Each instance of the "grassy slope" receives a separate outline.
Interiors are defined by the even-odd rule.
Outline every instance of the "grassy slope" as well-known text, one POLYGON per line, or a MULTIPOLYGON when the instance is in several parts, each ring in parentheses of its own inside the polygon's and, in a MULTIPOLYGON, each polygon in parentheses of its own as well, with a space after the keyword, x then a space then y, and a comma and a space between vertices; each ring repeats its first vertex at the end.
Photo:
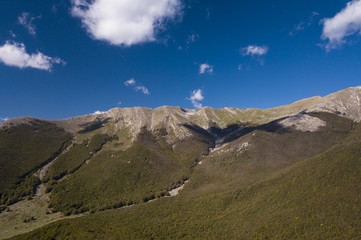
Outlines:
POLYGON ((203 159, 203 164, 198 166, 193 173, 188 184, 180 195, 174 198, 163 198, 154 202, 137 205, 130 208, 126 208, 97 213, 81 218, 54 223, 30 233, 14 238, 15 239, 173 239, 357 239, 361 233, 361 148, 361 128, 357 128, 343 143, 335 146, 324 153, 292 164, 287 167, 270 170, 259 171, 251 174, 242 174, 241 165, 234 164, 230 167, 231 161, 243 161, 247 156, 247 151, 235 159, 229 158, 229 163, 224 163, 224 159, 220 157, 207 158, 203 159))
POLYGON ((258 167, 272 168, 284 165, 316 155, 321 153, 343 140, 354 125, 351 120, 328 113, 317 113, 312 115, 327 122, 326 126, 321 128, 315 132, 303 132, 292 129, 277 129, 277 124, 273 123, 262 126, 260 130, 255 131, 255 136, 251 137, 250 143, 253 147, 252 164, 255 165, 255 161, 258 161, 258 167))
POLYGON ((70 135, 54 125, 43 121, 35 120, 30 124, 25 124, 5 129, 0 130, 0 163, 1 167, 0 174, 0 188, 1 204, 10 204, 20 199, 21 197, 32 194, 34 186, 38 183, 38 179, 32 175, 38 168, 48 162, 64 149, 70 141, 70 135))
MULTIPOLYGON (((73 173, 69 178, 59 182, 53 186, 50 206, 56 211, 60 211, 67 215, 87 211, 95 211, 109 209, 141 202, 145 202, 154 198, 166 195, 168 191, 178 186, 185 180, 189 178, 193 167, 198 157, 208 149, 210 143, 203 139, 205 142, 196 141, 197 136, 188 142, 180 143, 181 147, 176 147, 186 152, 173 151, 171 147, 164 139, 161 133, 154 133, 155 135, 145 130, 139 136, 134 146, 125 151, 118 151, 102 150, 93 157, 89 159, 88 164, 83 165, 80 169, 73 173), (195 147, 199 151, 194 151, 195 147)), ((58 164, 54 163, 54 167, 62 166, 62 160, 66 160, 69 158, 65 155, 57 160, 58 164)), ((70 150, 67 155, 73 155, 70 150)), ((52 174, 52 170, 48 173, 52 174)))

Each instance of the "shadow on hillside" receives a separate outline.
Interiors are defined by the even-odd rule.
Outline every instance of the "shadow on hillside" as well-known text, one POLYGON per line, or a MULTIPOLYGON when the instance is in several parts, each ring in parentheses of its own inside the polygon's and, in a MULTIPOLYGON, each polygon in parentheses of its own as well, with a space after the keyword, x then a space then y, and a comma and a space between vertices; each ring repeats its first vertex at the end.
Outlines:
POLYGON ((280 118, 269 123, 261 125, 255 126, 249 123, 239 124, 233 124, 224 129, 216 127, 211 127, 206 130, 196 125, 184 124, 183 126, 192 131, 198 134, 208 137, 212 138, 214 142, 220 141, 217 143, 223 144, 231 142, 238 139, 245 135, 257 130, 262 131, 279 134, 285 134, 291 130, 284 127, 278 123, 287 118, 280 118))
POLYGON ((106 118, 102 119, 100 118, 96 118, 94 121, 83 123, 78 126, 84 128, 80 130, 77 132, 81 134, 83 133, 87 133, 95 130, 100 128, 104 126, 104 124, 108 122, 111 118, 106 118))
POLYGON ((202 136, 209 138, 214 138, 212 134, 208 131, 202 128, 197 125, 185 124, 181 125, 188 129, 202 136))

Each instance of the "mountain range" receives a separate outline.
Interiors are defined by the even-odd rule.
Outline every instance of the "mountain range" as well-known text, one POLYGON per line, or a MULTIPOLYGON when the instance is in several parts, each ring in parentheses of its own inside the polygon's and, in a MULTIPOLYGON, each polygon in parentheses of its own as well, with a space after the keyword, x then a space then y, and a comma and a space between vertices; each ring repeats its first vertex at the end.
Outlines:
POLYGON ((358 239, 361 234, 361 112, 361 87, 353 87, 322 97, 312 97, 284 106, 268 109, 245 109, 229 108, 217 109, 206 107, 197 110, 178 107, 164 106, 154 109, 140 107, 130 108, 115 108, 103 113, 92 114, 61 120, 46 120, 30 117, 13 118, 0 124, 0 239, 249 239, 358 239))

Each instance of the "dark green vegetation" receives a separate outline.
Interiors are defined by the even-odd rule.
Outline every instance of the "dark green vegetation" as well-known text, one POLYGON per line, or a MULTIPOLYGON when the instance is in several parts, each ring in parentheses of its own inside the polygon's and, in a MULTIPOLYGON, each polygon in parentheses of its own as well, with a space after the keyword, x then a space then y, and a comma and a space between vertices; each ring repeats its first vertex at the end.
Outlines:
POLYGON ((74 172, 79 169, 81 165, 85 163, 85 161, 89 159, 97 152, 101 149, 104 144, 113 139, 105 134, 96 134, 89 139, 84 141, 80 144, 75 144, 71 149, 60 156, 56 159, 50 168, 47 177, 46 181, 50 179, 58 180, 66 175, 74 172))
POLYGON ((358 239, 361 233, 361 127, 349 120, 335 115, 323 113, 312 114, 327 122, 327 126, 322 128, 317 132, 303 132, 280 127, 277 121, 262 126, 242 129, 222 154, 216 152, 199 159, 199 155, 207 153, 207 148, 213 144, 209 135, 194 126, 189 126, 195 133, 193 138, 177 143, 172 149, 163 138, 166 134, 163 129, 156 132, 143 131, 132 148, 124 152, 115 152, 101 151, 90 159, 89 164, 82 167, 66 180, 59 183, 54 187, 52 202, 54 208, 75 213, 91 209, 116 208, 133 202, 140 203, 131 207, 98 212, 74 219, 60 221, 12 239, 358 239), (153 202, 146 201, 173 187, 183 179, 190 179, 180 195, 172 198, 161 198, 153 202), (247 148, 239 148, 244 141, 251 145, 247 148), (202 159, 202 165, 194 166, 194 162, 202 159))
POLYGON ((35 188, 39 183, 39 179, 34 176, 35 171, 53 159, 58 155, 70 144, 71 136, 55 125, 47 122, 34 119, 27 124, 23 124, 9 128, 0 129, 0 195, 2 208, 15 202, 26 196, 34 194, 35 188))
MULTIPOLYGON (((114 151, 104 150, 93 156, 88 152, 98 148, 101 144, 94 144, 94 139, 97 135, 91 138, 87 148, 87 141, 75 146, 56 160, 49 172, 49 178, 57 179, 67 173, 73 173, 68 179, 51 185, 52 194, 50 206, 54 211, 60 211, 67 215, 90 211, 91 212, 125 206, 147 201, 167 195, 168 191, 180 185, 189 178, 193 168, 201 154, 206 153, 213 142, 205 132, 195 133, 194 137, 178 143, 173 151, 171 146, 165 141, 166 132, 163 128, 153 132, 143 129, 133 146, 125 151, 114 151), (88 163, 79 168, 87 159, 88 163)), ((102 143, 105 141, 97 141, 102 143)))

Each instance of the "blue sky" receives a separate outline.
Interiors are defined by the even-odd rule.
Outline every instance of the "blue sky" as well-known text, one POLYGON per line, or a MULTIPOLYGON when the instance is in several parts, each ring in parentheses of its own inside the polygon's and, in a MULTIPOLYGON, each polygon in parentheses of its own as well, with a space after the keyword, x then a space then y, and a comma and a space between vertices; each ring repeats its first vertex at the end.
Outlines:
POLYGON ((278 0, 229 1, 173 0, 95 0, 91 2, 84 0, 0 0, 0 119, 28 116, 50 119, 61 119, 110 109, 114 107, 128 107, 141 106, 153 108, 164 105, 180 106, 184 108, 212 107, 267 108, 288 104, 301 99, 318 95, 323 96, 348 87, 360 85, 361 65, 361 1, 329 0, 308 0, 300 1, 278 0))

